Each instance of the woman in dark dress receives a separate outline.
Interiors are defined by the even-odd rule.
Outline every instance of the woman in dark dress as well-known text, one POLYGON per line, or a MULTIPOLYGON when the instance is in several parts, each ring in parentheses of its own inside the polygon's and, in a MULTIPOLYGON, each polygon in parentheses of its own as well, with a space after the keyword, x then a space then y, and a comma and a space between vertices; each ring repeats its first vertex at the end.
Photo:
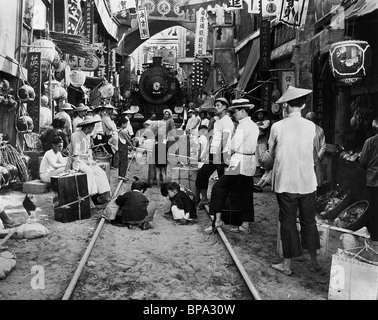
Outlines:
POLYGON ((63 149, 61 153, 64 155, 68 155, 67 150, 68 142, 66 134, 63 131, 65 123, 66 122, 62 119, 58 118, 54 118, 50 127, 45 130, 42 134, 40 138, 44 152, 48 150, 52 149, 53 143, 52 143, 55 136, 59 136, 62 138, 63 142, 63 149))

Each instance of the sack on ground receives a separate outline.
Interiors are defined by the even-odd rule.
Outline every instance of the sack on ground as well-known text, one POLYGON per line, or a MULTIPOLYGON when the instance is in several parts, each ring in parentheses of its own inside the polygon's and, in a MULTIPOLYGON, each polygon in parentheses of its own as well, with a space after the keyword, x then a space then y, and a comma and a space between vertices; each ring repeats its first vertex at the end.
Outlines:
POLYGON ((32 239, 44 236, 48 234, 49 234, 49 232, 47 228, 41 224, 39 223, 25 223, 18 227, 12 237, 14 239, 32 239))
POLYGON ((118 212, 120 208, 116 203, 115 200, 116 202, 117 197, 115 197, 108 203, 104 211, 103 212, 102 217, 104 217, 107 221, 111 221, 115 219, 118 212))
POLYGON ((16 258, 14 254, 8 251, 5 251, 0 253, 0 280, 2 280, 6 278, 6 277, 16 264, 16 258))

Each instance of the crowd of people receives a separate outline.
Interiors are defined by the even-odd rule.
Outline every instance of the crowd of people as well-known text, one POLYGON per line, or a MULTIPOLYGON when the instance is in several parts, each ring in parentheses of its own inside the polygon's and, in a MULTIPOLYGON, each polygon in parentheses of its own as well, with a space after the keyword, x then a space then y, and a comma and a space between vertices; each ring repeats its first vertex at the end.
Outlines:
MULTIPOLYGON (((275 102, 282 106, 282 112, 273 116, 264 109, 258 109, 247 99, 241 98, 228 101, 224 96, 214 99, 214 105, 200 110, 195 108, 187 110, 187 119, 180 128, 176 126, 170 109, 164 109, 163 118, 159 121, 154 114, 143 123, 143 128, 134 134, 129 117, 131 110, 118 114, 110 103, 92 108, 81 103, 77 108, 68 103, 62 103, 51 123, 47 123, 47 112, 41 113, 44 119, 40 137, 45 154, 40 166, 40 179, 48 183, 51 177, 71 169, 87 174, 89 195, 98 195, 98 204, 107 203, 111 200, 110 185, 104 170, 99 167, 93 157, 93 149, 101 145, 113 158, 112 164, 118 167, 119 178, 127 179, 129 158, 135 156, 138 164, 148 163, 148 181, 142 183, 136 176, 129 191, 112 199, 112 221, 119 225, 146 230, 153 227, 153 220, 157 204, 143 193, 154 184, 160 187, 161 195, 169 199, 171 207, 167 214, 180 224, 190 224, 197 220, 197 211, 207 206, 213 223, 205 232, 214 232, 225 225, 223 218, 223 209, 231 194, 238 194, 240 201, 240 226, 231 227, 229 231, 246 235, 251 233, 251 225, 254 221, 254 211, 253 192, 263 192, 268 185, 275 192, 279 208, 278 214, 283 254, 283 261, 271 267, 287 275, 291 274, 291 260, 302 255, 303 249, 308 250, 311 259, 310 269, 315 272, 320 270, 316 252, 321 247, 315 219, 315 198, 322 181, 320 164, 326 148, 324 133, 321 127, 316 124, 316 115, 313 111, 302 116, 306 98, 313 91, 289 86, 288 90, 275 102), (196 192, 167 178, 167 167, 170 162, 169 155, 183 156, 176 144, 183 135, 189 143, 186 149, 187 159, 197 159, 198 168, 195 184, 196 192), (208 197, 210 179, 216 180, 208 197), (297 227, 297 218, 301 226, 299 234, 297 227)), ((377 159, 372 150, 376 149, 376 135, 366 142, 361 159, 361 165, 368 169, 371 162, 377 159)), ((376 193, 376 173, 371 173, 367 185, 372 195, 376 193)), ((46 98, 42 97, 43 107, 47 108, 46 98)), ((373 231, 373 243, 378 241, 373 231)), ((11 223, 3 214, 5 223, 11 223)))

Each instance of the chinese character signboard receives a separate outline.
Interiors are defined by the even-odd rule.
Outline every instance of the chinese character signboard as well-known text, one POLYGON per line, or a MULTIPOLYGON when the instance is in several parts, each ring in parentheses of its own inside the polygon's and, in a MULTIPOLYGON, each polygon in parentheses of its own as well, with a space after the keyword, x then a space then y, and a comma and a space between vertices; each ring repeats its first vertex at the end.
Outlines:
POLYGON ((93 33, 94 12, 94 6, 91 0, 87 0, 85 3, 84 8, 84 12, 83 17, 84 21, 83 28, 83 33, 85 37, 89 40, 89 43, 93 43, 94 36, 93 33))
POLYGON ((261 20, 260 37, 260 71, 269 71, 270 67, 270 20, 264 19, 261 20))
POLYGON ((28 115, 32 118, 34 126, 33 132, 39 133, 39 122, 41 90, 41 52, 28 52, 27 57, 28 81, 30 85, 34 90, 36 95, 34 101, 27 103, 27 109, 28 115))
POLYGON ((139 28, 140 34, 140 38, 142 39, 146 39, 150 38, 148 22, 147 10, 144 8, 142 9, 137 10, 137 17, 139 28))
POLYGON ((99 68, 100 64, 100 59, 96 56, 94 55, 90 57, 85 58, 72 55, 70 55, 69 58, 68 63, 71 68, 79 68, 83 71, 95 71, 99 68))
POLYGON ((278 15, 279 21, 284 23, 293 27, 302 27, 304 26, 307 13, 308 5, 309 0, 282 0, 281 8, 279 10, 278 15))
POLYGON ((68 0, 68 20, 67 33, 72 34, 78 34, 79 29, 82 18, 81 1, 82 0, 68 0))
POLYGON ((227 10, 238 10, 243 9, 242 0, 229 0, 227 4, 227 10))
POLYGON ((295 86, 295 76, 294 71, 283 71, 282 74, 281 79, 282 86, 282 90, 281 91, 283 95, 284 91, 285 93, 287 89, 291 84, 291 86, 295 86))
POLYGON ((261 107, 266 110, 270 110, 271 104, 272 86, 273 86, 272 83, 267 82, 263 82, 261 88, 261 107))
POLYGON ((207 43, 208 27, 208 23, 206 15, 206 11, 202 7, 201 9, 197 11, 196 29, 195 46, 194 54, 197 55, 206 55, 207 43))

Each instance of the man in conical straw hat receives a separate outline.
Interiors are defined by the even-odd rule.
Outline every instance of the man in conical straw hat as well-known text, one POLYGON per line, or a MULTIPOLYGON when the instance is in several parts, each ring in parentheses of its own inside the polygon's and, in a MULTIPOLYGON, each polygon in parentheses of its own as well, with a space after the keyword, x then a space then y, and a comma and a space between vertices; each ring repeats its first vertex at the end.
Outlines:
POLYGON ((287 275, 291 275, 291 259, 302 256, 302 248, 308 250, 311 259, 309 267, 311 271, 316 272, 321 269, 317 261, 317 251, 320 247, 320 241, 315 219, 315 194, 317 183, 314 167, 314 140, 316 136, 316 128, 314 123, 302 117, 301 112, 305 105, 306 97, 313 91, 311 90, 289 86, 286 92, 276 101, 280 104, 285 103, 287 117, 277 122, 272 125, 269 140, 269 146, 270 154, 274 161, 272 172, 272 189, 275 191, 279 207, 280 232, 283 252, 283 262, 271 267, 287 275), (299 235, 296 224, 298 208, 301 227, 301 238, 299 235))

